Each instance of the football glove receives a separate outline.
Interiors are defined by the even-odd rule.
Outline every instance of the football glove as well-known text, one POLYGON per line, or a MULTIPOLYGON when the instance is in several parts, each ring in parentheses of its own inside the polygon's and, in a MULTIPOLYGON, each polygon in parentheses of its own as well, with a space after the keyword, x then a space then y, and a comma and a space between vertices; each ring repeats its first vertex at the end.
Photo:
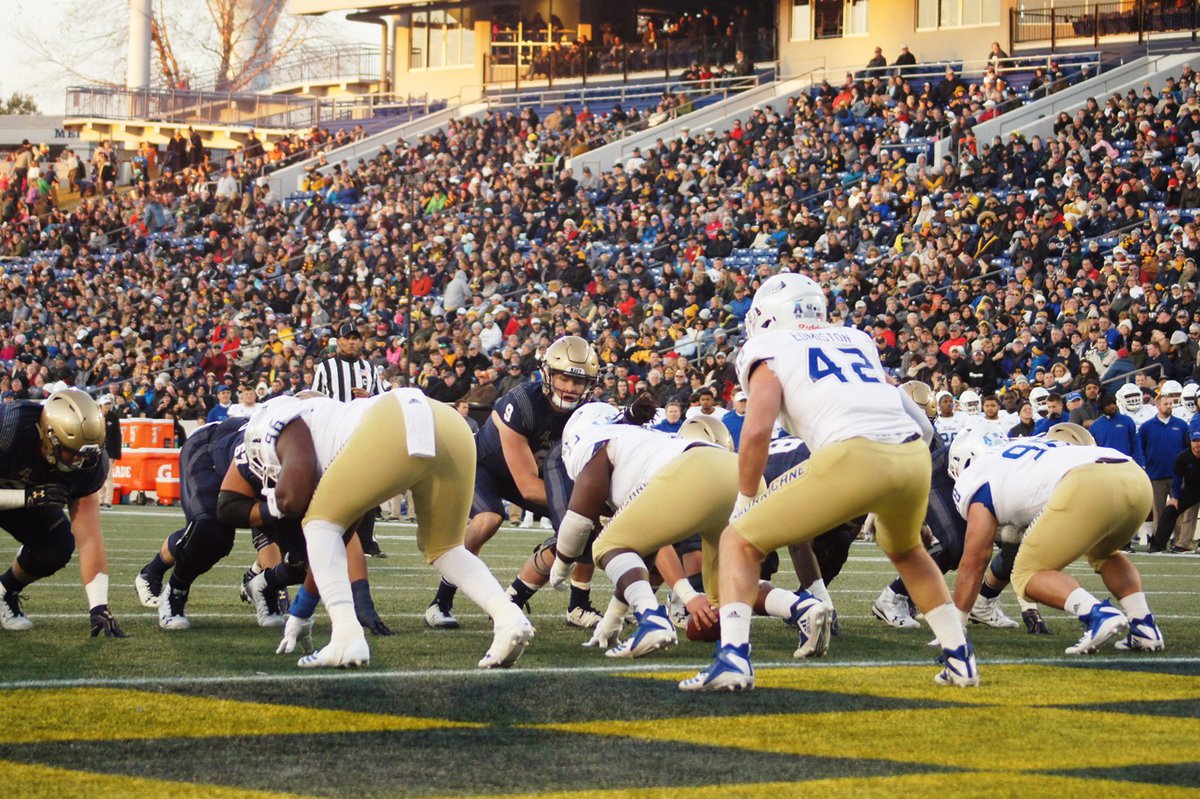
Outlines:
POLYGON ((67 505, 70 499, 66 488, 58 484, 51 483, 25 487, 25 506, 29 508, 42 507, 63 507, 67 505))
POLYGON ((289 614, 286 621, 282 638, 276 652, 278 654, 291 654, 298 645, 305 654, 311 653, 314 648, 312 635, 315 622, 313 618, 303 619, 289 614))
POLYGON ((550 571, 549 580, 549 584, 554 590, 561 591, 565 591, 568 589, 571 576, 575 564, 572 562, 566 562, 561 558, 557 558, 550 571))
POLYGON ((119 626, 107 605, 98 605, 90 609, 90 637, 98 637, 102 632, 104 637, 115 638, 124 638, 128 637, 119 626))
POLYGON ((650 392, 641 392, 630 404, 625 411, 625 419, 628 423, 640 426, 648 423, 653 420, 658 409, 658 403, 650 392))
POLYGON ((1032 634, 1051 635, 1052 632, 1045 623, 1039 612, 1035 607, 1022 612, 1022 619, 1026 628, 1027 634, 1032 634))

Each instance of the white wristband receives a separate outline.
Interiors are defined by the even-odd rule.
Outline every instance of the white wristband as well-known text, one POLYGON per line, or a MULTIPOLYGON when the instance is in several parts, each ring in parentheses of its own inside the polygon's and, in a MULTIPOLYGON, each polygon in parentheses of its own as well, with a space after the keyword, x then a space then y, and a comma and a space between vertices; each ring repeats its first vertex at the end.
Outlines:
POLYGON ((687 578, 681 578, 672 585, 672 590, 676 595, 685 605, 695 598, 699 595, 687 578))
POLYGON ((269 512, 276 519, 282 519, 283 515, 280 511, 277 501, 275 489, 273 487, 264 490, 266 500, 269 512))
POLYGON ((104 573, 98 573, 90 582, 85 585, 85 590, 89 604, 89 610, 100 605, 108 605, 109 576, 104 573))
POLYGON ((26 502, 25 493, 24 489, 2 489, 0 492, 0 510, 5 510, 23 508, 26 502))

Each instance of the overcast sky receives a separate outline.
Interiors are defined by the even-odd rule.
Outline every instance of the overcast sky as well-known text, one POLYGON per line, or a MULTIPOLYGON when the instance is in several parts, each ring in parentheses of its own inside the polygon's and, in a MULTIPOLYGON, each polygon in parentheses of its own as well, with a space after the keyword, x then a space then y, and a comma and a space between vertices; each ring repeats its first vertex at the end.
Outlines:
MULTIPOLYGON (((5 99, 15 91, 33 94, 43 114, 63 114, 65 87, 81 83, 79 79, 50 64, 42 63, 26 43, 28 30, 37 30, 45 39, 57 32, 67 34, 56 38, 69 61, 80 64, 80 71, 86 73, 104 72, 107 68, 100 61, 114 62, 110 51, 107 58, 89 55, 95 48, 88 45, 88 22, 78 16, 72 17, 70 10, 77 6, 70 0, 0 0, 0 16, 4 21, 0 26, 0 93, 5 99), (86 63, 89 58, 95 66, 86 63)), ((373 25, 347 22, 343 19, 331 16, 322 19, 320 33, 336 41, 378 44, 378 28, 373 25)), ((128 6, 126 0, 91 0, 91 5, 102 8, 105 13, 88 15, 91 20, 103 20, 99 24, 128 27, 128 6)), ((169 0, 169 5, 201 7, 203 0, 169 0)), ((123 81, 125 72, 124 50, 122 50, 117 74, 113 79, 123 81)), ((206 61, 204 71, 216 68, 206 61)))

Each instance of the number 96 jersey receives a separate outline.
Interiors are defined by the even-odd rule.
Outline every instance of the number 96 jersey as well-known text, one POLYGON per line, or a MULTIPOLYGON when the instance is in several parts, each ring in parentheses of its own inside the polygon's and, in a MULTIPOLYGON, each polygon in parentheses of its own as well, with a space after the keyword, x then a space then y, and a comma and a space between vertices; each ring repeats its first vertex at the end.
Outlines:
POLYGON ((761 363, 769 366, 782 385, 783 395, 780 422, 789 433, 804 440, 814 452, 828 444, 853 438, 863 438, 882 443, 900 443, 920 435, 921 430, 904 409, 899 389, 889 384, 872 339, 866 334, 854 328, 832 327, 814 330, 769 332, 752 338, 743 345, 737 359, 738 376, 743 390, 750 394, 749 382, 752 370, 761 363))
MULTIPOLYGON (((958 510, 965 520, 972 500, 985 485, 989 487, 995 516, 1001 525, 1010 524, 1024 527, 1030 525, 1042 511, 1059 483, 1068 472, 1078 467, 1099 462, 1128 461, 1129 457, 1114 449, 1104 447, 1071 445, 1050 440, 1031 438, 1021 438, 974 458, 955 483, 954 500, 958 510)), ((1079 512, 1086 515, 1090 509, 1080 507, 1079 512)))

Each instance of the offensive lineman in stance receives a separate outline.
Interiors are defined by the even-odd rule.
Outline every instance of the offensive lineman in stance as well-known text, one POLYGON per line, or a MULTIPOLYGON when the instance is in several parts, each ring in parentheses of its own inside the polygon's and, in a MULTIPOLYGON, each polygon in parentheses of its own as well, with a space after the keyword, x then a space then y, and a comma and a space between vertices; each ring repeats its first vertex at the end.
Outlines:
MULTIPOLYGON (((482 561, 462 547, 474 478, 475 453, 469 426, 453 408, 428 399, 417 389, 397 389, 377 397, 344 404, 324 399, 277 398, 260 407, 246 428, 244 447, 250 469, 263 482, 267 515, 276 518, 302 517, 309 569, 332 622, 331 644, 299 660, 300 667, 355 667, 369 663, 369 647, 354 608, 344 541, 348 530, 367 510, 404 491, 411 490, 417 514, 417 546, 428 562, 462 589, 493 618, 495 631, 493 643, 478 665, 482 668, 508 667, 515 663, 534 635, 533 626, 511 601, 482 561)), ((285 626, 285 638, 296 631, 285 626)))
POLYGON ((108 608, 108 577, 106 552, 100 525, 100 494, 110 467, 105 451, 105 422, 97 403, 85 392, 72 387, 53 392, 43 403, 28 401, 0 404, 0 525, 22 544, 10 568, 0 575, 0 626, 8 630, 26 630, 34 626, 21 609, 21 592, 27 585, 60 571, 69 561, 76 546, 79 550, 81 575, 89 603, 91 636, 125 637, 108 608))
POLYGON ((901 392, 888 384, 872 339, 854 328, 828 328, 825 296, 814 280, 795 274, 779 274, 765 281, 757 292, 745 322, 750 337, 738 357, 739 382, 749 398, 739 454, 739 498, 720 545, 721 643, 711 666, 679 685, 685 691, 746 690, 755 685, 749 647, 751 606, 757 593, 760 565, 766 554, 784 545, 810 539, 847 520, 872 511, 876 516, 877 541, 899 572, 942 646, 944 669, 934 678, 938 684, 968 686, 979 684, 974 654, 965 637, 965 630, 937 566, 922 545, 920 534, 930 485, 930 455, 922 438, 933 434, 924 413, 901 392), (758 496, 775 419, 810 446, 813 453, 801 474, 758 496))

